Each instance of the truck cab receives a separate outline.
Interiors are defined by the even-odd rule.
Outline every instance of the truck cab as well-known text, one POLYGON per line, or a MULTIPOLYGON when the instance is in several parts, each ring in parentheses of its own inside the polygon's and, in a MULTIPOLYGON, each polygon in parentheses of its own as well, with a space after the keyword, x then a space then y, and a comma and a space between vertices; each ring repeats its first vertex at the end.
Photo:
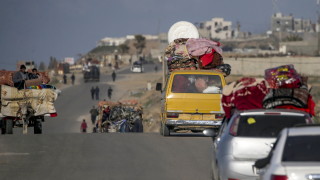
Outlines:
POLYGON ((181 71, 173 71, 167 76, 164 88, 162 89, 162 84, 158 83, 157 86, 157 90, 162 90, 161 121, 160 133, 165 136, 169 136, 171 132, 176 132, 182 130, 190 130, 193 132, 199 132, 207 128, 217 128, 221 125, 224 114, 221 103, 222 93, 222 89, 226 84, 224 74, 220 72, 212 70, 185 70, 181 71))
POLYGON ((83 74, 84 80, 84 82, 93 81, 99 82, 100 80, 100 71, 99 67, 95 66, 90 66, 89 68, 85 70, 83 74))

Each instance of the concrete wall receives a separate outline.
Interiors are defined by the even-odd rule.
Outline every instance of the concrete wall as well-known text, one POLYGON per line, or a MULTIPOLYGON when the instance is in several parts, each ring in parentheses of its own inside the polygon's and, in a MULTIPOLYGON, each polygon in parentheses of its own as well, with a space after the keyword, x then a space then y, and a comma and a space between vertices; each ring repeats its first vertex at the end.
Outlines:
POLYGON ((293 64, 298 73, 303 74, 310 76, 320 76, 320 57, 273 57, 271 58, 236 58, 238 59, 232 58, 224 58, 224 63, 226 64, 230 64, 232 69, 231 71, 231 75, 252 76, 264 76, 264 70, 266 69, 275 67, 288 64, 293 64))

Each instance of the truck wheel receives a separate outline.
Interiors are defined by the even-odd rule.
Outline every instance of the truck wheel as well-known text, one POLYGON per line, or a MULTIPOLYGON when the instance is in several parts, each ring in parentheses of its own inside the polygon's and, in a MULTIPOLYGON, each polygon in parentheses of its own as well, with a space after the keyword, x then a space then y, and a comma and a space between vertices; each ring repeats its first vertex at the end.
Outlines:
POLYGON ((166 127, 166 125, 162 123, 161 126, 161 134, 164 136, 170 136, 170 131, 168 127, 167 125, 166 127))
POLYGON ((34 134, 42 134, 42 125, 41 120, 37 119, 35 120, 34 121, 34 134))
POLYGON ((2 118, 0 121, 1 130, 1 134, 5 134, 5 122, 2 118))
POLYGON ((5 122, 5 134, 13 134, 13 120, 11 119, 6 119, 5 122))

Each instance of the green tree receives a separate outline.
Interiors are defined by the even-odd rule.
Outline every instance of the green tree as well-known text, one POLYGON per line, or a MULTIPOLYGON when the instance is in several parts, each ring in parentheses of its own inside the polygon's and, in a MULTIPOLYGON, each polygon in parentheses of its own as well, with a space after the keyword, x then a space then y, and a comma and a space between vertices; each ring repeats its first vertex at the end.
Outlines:
POLYGON ((56 58, 52 56, 51 55, 48 67, 49 70, 53 70, 57 68, 58 64, 58 62, 56 58))
POLYGON ((135 35, 135 41, 134 45, 137 51, 137 54, 141 54, 146 45, 146 38, 142 35, 135 35))
POLYGON ((130 47, 126 44, 122 44, 118 46, 118 48, 119 52, 125 54, 129 52, 130 47))
POLYGON ((301 41, 304 39, 300 37, 300 36, 296 34, 292 34, 288 36, 283 40, 286 41, 301 41))

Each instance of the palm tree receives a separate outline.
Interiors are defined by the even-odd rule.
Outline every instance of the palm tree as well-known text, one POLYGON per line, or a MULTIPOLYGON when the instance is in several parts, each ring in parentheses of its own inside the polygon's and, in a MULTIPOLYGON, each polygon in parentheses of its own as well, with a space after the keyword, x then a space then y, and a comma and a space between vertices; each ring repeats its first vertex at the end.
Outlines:
POLYGON ((130 47, 126 44, 122 44, 118 46, 119 51, 123 54, 125 54, 129 52, 130 47))
POLYGON ((146 38, 142 35, 135 35, 135 39, 136 43, 135 41, 134 45, 137 51, 137 55, 141 54, 144 48, 145 48, 146 42, 146 38))

